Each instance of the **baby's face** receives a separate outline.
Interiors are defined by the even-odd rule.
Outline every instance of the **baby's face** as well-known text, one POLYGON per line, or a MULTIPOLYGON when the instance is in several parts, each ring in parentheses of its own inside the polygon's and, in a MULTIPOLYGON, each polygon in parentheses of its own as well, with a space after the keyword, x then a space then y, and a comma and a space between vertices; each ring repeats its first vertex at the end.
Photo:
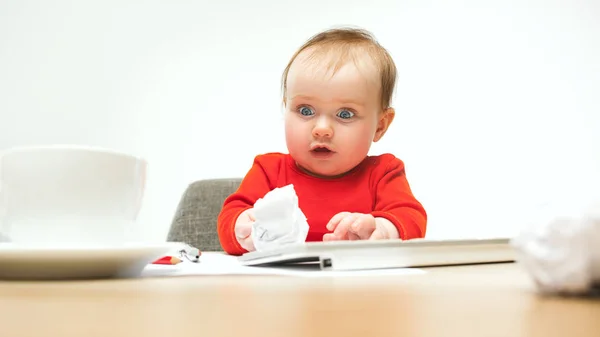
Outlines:
POLYGON ((342 175, 360 163, 367 155, 373 141, 378 141, 377 129, 381 119, 380 88, 378 73, 374 67, 367 62, 362 62, 358 67, 352 62, 346 63, 332 76, 325 66, 326 62, 316 63, 305 63, 305 56, 300 54, 292 65, 288 74, 287 83, 285 125, 286 141, 289 152, 301 168, 316 176, 331 177, 342 175))

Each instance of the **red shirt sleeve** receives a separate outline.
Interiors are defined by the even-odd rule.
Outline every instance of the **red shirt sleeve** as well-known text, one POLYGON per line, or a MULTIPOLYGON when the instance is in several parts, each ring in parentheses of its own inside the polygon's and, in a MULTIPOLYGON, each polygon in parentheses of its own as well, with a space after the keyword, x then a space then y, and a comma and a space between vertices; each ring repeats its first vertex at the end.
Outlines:
POLYGON ((231 255, 239 255, 248 252, 238 244, 234 231, 235 223, 240 214, 247 209, 252 208, 255 203, 258 199, 263 197, 271 190, 266 172, 260 162, 259 157, 255 157, 252 167, 243 179, 237 191, 228 197, 225 201, 217 220, 217 230, 220 242, 222 247, 225 252, 231 255))
POLYGON ((376 199, 374 211, 370 214, 376 217, 381 217, 390 221, 398 230, 401 239, 405 240, 424 237, 426 232, 427 216, 425 209, 419 201, 414 197, 406 177, 404 163, 398 158, 392 156, 386 165, 382 163, 386 167, 376 183, 376 199))

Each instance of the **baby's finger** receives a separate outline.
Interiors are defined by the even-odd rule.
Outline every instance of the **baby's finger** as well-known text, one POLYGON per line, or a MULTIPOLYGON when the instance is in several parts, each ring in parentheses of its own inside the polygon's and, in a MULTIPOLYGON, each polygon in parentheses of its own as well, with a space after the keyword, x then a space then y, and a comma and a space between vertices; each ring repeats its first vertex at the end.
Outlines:
POLYGON ((251 224, 247 223, 241 223, 241 224, 235 227, 234 231, 238 241, 245 239, 251 235, 252 229, 251 224))
POLYGON ((250 252, 255 250, 255 248, 252 237, 250 236, 248 236, 248 237, 240 241, 240 245, 245 249, 250 252))
POLYGON ((346 239, 350 227, 357 217, 358 216, 354 214, 350 214, 348 215, 342 219, 336 227, 333 234, 337 237, 341 239, 346 239))
POLYGON ((377 230, 374 230, 368 239, 371 240, 382 240, 387 239, 387 233, 386 233, 380 229, 375 229, 377 230))
POLYGON ((351 213, 348 212, 342 212, 333 216, 327 224, 326 227, 329 231, 334 231, 338 225, 341 220, 345 217, 351 213))
POLYGON ((362 240, 358 235, 354 233, 349 231, 348 233, 348 237, 347 240, 351 241, 362 240))
POLYGON ((253 209, 249 209, 247 212, 247 215, 249 219, 253 222, 257 221, 256 220, 254 214, 253 209))
POLYGON ((339 239, 332 233, 327 233, 323 235, 323 241, 338 241, 339 239))
POLYGON ((376 229, 375 221, 373 219, 369 219, 368 216, 361 216, 356 219, 350 227, 350 231, 355 234, 361 239, 365 240, 370 238, 376 229))

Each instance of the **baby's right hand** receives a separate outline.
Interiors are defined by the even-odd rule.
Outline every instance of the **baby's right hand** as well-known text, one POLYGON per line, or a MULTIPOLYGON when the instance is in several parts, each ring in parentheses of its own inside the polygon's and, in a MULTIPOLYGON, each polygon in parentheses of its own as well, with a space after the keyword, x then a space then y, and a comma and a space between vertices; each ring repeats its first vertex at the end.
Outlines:
POLYGON ((253 208, 250 208, 241 213, 236 221, 234 229, 235 234, 238 241, 241 246, 248 251, 254 251, 255 249, 251 235, 252 231, 252 225, 255 221, 253 213, 253 208))

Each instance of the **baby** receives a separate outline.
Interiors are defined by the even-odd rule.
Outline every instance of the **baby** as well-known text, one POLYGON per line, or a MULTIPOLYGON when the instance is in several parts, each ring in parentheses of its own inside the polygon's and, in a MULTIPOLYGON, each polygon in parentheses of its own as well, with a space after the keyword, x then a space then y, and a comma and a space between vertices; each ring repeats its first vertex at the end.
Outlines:
POLYGON ((221 245, 226 253, 236 255, 255 250, 251 234, 254 203, 275 188, 293 184, 297 194, 300 208, 307 218, 309 229, 306 241, 400 239, 424 238, 426 230, 427 216, 422 205, 413 195, 407 180, 403 162, 391 154, 368 156, 371 144, 381 139, 394 119, 395 113, 391 104, 396 78, 396 67, 391 57, 369 32, 359 29, 331 29, 313 36, 294 54, 283 73, 282 82, 285 111, 285 135, 288 153, 269 153, 256 156, 252 166, 236 192, 227 198, 219 215, 217 227, 221 245))

